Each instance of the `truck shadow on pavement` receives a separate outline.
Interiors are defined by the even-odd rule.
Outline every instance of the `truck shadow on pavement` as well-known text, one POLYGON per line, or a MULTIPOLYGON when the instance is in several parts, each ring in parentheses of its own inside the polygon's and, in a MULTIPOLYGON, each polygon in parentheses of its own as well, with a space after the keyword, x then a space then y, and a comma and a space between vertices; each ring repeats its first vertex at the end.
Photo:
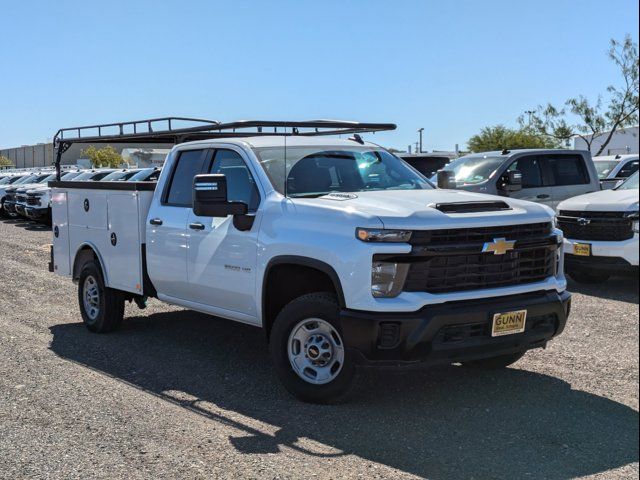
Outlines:
POLYGON ((61 357, 90 368, 238 430, 228 441, 241 453, 282 453, 281 446, 318 457, 350 454, 413 474, 434 479, 481 478, 531 478, 566 479, 605 471, 638 461, 638 412, 629 407, 600 396, 573 389, 561 379, 515 368, 497 372, 470 371, 460 367, 374 373, 361 395, 347 405, 321 406, 300 403, 283 391, 270 365, 262 330, 184 310, 127 318, 119 332, 102 336, 89 333, 82 324, 62 324, 51 327, 53 338, 50 349, 61 357), (309 450, 306 439, 331 448, 309 450), (258 428, 255 424, 267 424, 270 428, 258 428))
POLYGON ((605 299, 630 303, 639 304, 640 300, 640 285, 637 277, 628 276, 614 276, 605 282, 600 284, 580 284, 568 278, 568 284, 567 289, 572 292, 605 299))

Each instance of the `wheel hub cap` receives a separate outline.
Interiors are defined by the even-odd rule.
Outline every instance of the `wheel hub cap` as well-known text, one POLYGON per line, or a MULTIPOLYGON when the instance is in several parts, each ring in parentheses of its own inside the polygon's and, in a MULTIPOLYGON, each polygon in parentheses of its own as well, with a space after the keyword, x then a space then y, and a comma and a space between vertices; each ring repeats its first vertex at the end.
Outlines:
POLYGON ((94 320, 98 317, 100 304, 99 291, 97 282, 93 276, 87 276, 83 285, 83 302, 86 315, 92 320, 94 320))
POLYGON ((329 322, 314 318, 301 321, 292 329, 288 344, 288 356, 292 367, 298 376, 309 383, 318 384, 324 384, 330 382, 340 373, 344 360, 344 348, 342 340, 336 329, 329 322))

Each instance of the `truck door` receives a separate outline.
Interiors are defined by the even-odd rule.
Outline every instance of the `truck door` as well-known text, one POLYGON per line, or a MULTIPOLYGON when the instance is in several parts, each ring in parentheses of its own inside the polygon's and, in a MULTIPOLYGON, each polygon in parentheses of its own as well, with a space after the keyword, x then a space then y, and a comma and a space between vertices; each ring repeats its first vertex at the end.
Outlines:
POLYGON ((551 206, 553 201, 552 190, 544 181, 540 155, 528 155, 520 157, 509 166, 507 170, 519 170, 522 174, 522 190, 509 193, 509 197, 541 203, 551 206))
POLYGON ((248 205, 249 214, 256 215, 252 228, 244 231, 235 228, 232 216, 222 218, 198 217, 190 210, 188 221, 188 246, 187 273, 190 286, 189 300, 220 310, 220 314, 224 315, 224 311, 233 312, 245 321, 259 323, 257 317, 256 288, 257 236, 260 219, 258 208, 260 201, 260 193, 250 169, 240 151, 231 147, 218 149, 214 151, 208 172, 226 174, 229 201, 242 201, 248 205))
POLYGON ((550 206, 555 210, 558 204, 564 200, 583 194, 592 192, 600 189, 596 182, 592 182, 584 157, 579 154, 553 154, 543 156, 543 168, 547 171, 548 183, 551 187, 551 193, 553 197, 553 202, 550 206))
POLYGON ((187 223, 192 204, 193 179, 195 175, 202 173, 209 151, 202 149, 180 151, 176 160, 170 167, 171 171, 166 183, 167 188, 154 198, 149 212, 146 229, 148 271, 158 293, 181 299, 187 299, 189 295, 189 284, 187 278, 187 223))

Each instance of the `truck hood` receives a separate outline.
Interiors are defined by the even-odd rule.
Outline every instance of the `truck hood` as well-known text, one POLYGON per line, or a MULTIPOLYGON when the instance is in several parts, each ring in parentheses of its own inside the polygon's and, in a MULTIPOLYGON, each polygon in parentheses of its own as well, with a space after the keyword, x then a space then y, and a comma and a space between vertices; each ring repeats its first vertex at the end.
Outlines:
POLYGON ((480 227, 481 226, 544 222, 552 220, 554 214, 551 209, 541 204, 502 197, 457 190, 429 189, 431 190, 394 190, 331 194, 311 199, 293 199, 296 206, 309 207, 313 210, 322 209, 326 211, 337 210, 341 213, 370 218, 382 222, 384 228, 401 229, 450 228, 480 227), (435 208, 436 204, 466 202, 485 202, 488 201, 501 201, 512 207, 508 210, 478 212, 470 213, 445 213, 435 208))
POLYGON ((558 210, 587 211, 637 211, 639 200, 639 190, 604 190, 574 197, 564 201, 558 205, 558 210))

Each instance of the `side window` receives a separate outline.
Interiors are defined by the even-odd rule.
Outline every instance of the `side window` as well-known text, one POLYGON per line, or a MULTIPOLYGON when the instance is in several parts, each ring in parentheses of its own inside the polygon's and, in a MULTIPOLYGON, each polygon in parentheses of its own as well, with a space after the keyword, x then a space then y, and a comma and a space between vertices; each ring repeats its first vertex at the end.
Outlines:
POLYGON ((551 155, 546 157, 553 179, 552 185, 557 186, 579 185, 589 183, 589 176, 582 156, 578 155, 551 155))
POLYGON ((193 178, 202 172, 205 157, 204 150, 188 150, 181 153, 174 168, 169 186, 164 203, 173 206, 190 207, 192 204, 193 178))
POLYGON ((517 159, 509 168, 509 171, 517 170, 521 172, 522 176, 522 188, 538 188, 543 186, 542 170, 540 164, 540 158, 536 156, 528 156, 517 159))
POLYGON ((232 150, 218 149, 215 153, 214 159, 209 173, 216 174, 225 174, 227 181, 227 195, 229 201, 239 201, 247 204, 249 212, 255 212, 260 202, 260 198, 258 190, 254 180, 246 164, 240 155, 236 152, 232 150))
POLYGON ((616 176, 616 178, 626 178, 638 171, 639 167, 639 163, 638 159, 633 161, 628 161, 619 171, 616 176))

